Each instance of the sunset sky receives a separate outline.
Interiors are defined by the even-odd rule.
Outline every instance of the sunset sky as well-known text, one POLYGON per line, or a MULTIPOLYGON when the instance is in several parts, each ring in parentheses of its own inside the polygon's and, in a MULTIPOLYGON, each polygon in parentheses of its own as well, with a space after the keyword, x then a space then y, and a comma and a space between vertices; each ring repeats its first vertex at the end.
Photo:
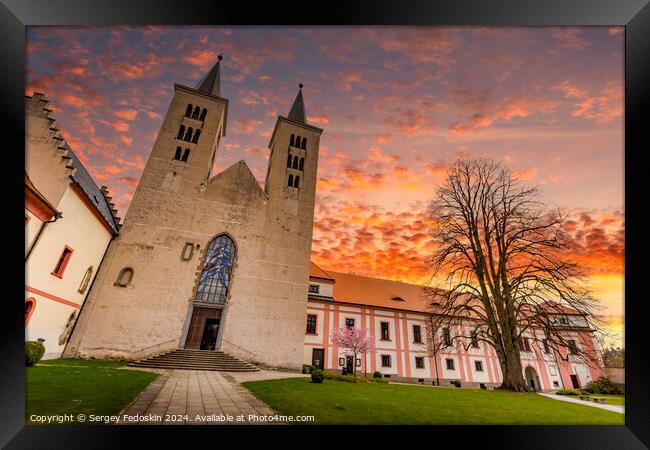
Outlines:
POLYGON ((223 52, 221 94, 230 101, 227 134, 218 152, 214 168, 217 173, 243 158, 262 184, 265 173, 269 139, 278 114, 287 115, 301 81, 309 123, 322 127, 312 259, 325 269, 418 283, 429 279, 423 263, 432 252, 425 209, 450 164, 462 153, 499 159, 530 184, 540 185, 542 201, 570 212, 570 226, 581 247, 574 256, 588 269, 594 294, 604 302, 609 329, 619 336, 607 341, 622 345, 624 265, 624 27, 485 28, 465 27, 27 27, 27 95, 40 91, 50 99, 59 128, 99 185, 107 185, 123 218, 172 96, 174 82, 193 87, 223 52))

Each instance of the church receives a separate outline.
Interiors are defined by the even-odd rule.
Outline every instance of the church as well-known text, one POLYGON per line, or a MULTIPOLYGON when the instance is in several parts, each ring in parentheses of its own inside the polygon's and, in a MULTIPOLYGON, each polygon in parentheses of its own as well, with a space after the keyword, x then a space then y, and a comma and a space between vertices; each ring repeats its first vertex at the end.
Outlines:
MULTIPOLYGON (((278 116, 268 144, 269 159, 263 188, 243 160, 214 175, 212 169, 221 140, 226 136, 229 102, 220 93, 221 58, 194 87, 174 83, 174 93, 125 218, 108 247, 62 356, 69 357, 127 359, 137 366, 180 368, 224 368, 211 355, 224 354, 242 370, 256 370, 254 366, 299 370, 305 364, 333 371, 381 372, 384 376, 400 381, 441 384, 460 382, 464 387, 496 387, 502 380, 495 350, 480 342, 447 346, 433 356, 428 350, 427 339, 444 340, 465 330, 441 330, 431 338, 424 334, 429 312, 420 286, 323 270, 310 260, 320 137, 323 130, 308 123, 301 85, 287 116, 278 116), (376 351, 355 359, 331 341, 332 332, 343 327, 363 328, 376 338, 376 351)), ((522 370, 532 390, 580 387, 603 373, 591 330, 585 318, 575 311, 552 309, 548 312, 578 349, 591 356, 587 362, 568 351, 558 353, 541 344, 543 336, 533 329, 522 340, 522 370)))

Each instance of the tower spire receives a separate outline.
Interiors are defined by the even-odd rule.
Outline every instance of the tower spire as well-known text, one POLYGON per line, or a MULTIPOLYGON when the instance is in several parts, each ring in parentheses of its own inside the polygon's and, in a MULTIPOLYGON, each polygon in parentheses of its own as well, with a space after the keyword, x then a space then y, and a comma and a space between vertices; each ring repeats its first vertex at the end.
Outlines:
POLYGON ((197 90, 213 95, 221 97, 220 88, 220 63, 223 58, 223 56, 219 53, 217 62, 213 65, 209 72, 200 80, 196 87, 197 90))
POLYGON ((299 91, 295 99, 288 116, 289 119, 298 122, 302 123, 306 123, 306 118, 304 102, 302 92, 303 83, 299 83, 299 91))

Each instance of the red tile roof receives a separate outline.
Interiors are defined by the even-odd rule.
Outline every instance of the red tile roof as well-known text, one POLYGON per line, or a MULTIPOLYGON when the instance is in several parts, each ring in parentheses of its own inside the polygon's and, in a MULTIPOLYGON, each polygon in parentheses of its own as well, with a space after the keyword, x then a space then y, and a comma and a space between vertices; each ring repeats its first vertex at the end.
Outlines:
POLYGON ((317 265, 313 262, 310 262, 310 277, 318 278, 322 280, 327 280, 324 282, 331 281, 329 282, 334 282, 334 280, 331 275, 323 270, 317 265))

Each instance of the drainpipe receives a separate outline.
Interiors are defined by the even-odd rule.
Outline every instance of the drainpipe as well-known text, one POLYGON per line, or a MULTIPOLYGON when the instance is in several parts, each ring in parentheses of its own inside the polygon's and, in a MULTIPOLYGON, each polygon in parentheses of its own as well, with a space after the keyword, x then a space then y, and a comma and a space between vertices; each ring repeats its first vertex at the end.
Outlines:
POLYGON ((56 211, 52 220, 46 221, 42 224, 35 238, 30 246, 27 253, 25 257, 25 263, 28 260, 33 250, 40 239, 47 225, 47 224, 55 222, 62 217, 62 212, 56 211))

